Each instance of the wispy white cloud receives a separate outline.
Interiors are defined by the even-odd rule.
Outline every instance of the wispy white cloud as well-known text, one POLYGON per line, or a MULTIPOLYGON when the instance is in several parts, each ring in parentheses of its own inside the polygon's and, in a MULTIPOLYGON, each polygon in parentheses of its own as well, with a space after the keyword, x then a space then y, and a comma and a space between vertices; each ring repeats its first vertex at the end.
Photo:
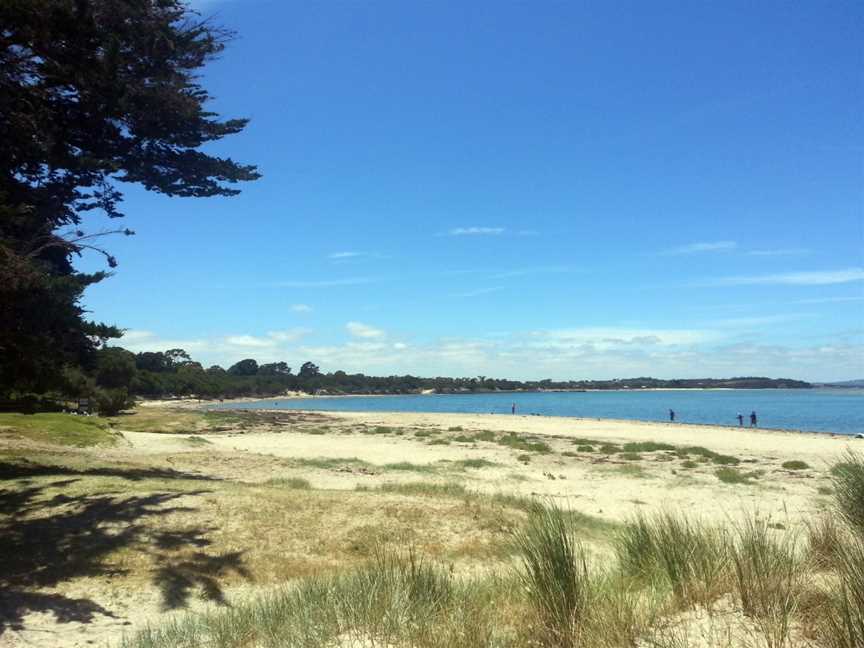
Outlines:
POLYGON ((659 345, 665 346, 690 345, 711 340, 717 335, 706 329, 669 329, 614 327, 579 327, 567 329, 539 330, 531 333, 532 344, 539 347, 558 348, 576 345, 590 345, 595 348, 609 348, 619 346, 646 345, 650 346, 659 345))
POLYGON ((383 338, 385 334, 383 330, 374 327, 360 322, 351 321, 346 324, 346 328, 348 332, 352 337, 364 339, 374 339, 383 338))
POLYGON ((509 278, 523 276, 542 274, 557 274, 574 272, 575 270, 568 266, 540 266, 536 267, 520 268, 499 272, 490 276, 495 279, 509 278))
POLYGON ((710 325, 727 328, 738 328, 759 327, 774 324, 778 324, 815 318, 820 316, 814 313, 792 313, 790 314, 780 314, 730 318, 712 320, 710 325))
POLYGON ((783 285, 808 286, 840 284, 860 281, 864 281, 864 267, 824 271, 808 271, 758 275, 740 276, 731 276, 705 280, 696 282, 696 285, 705 286, 771 285, 783 285))
POLYGON ((447 236, 465 236, 488 235, 501 235, 507 230, 502 227, 488 227, 472 226, 470 227, 459 227, 450 229, 446 233, 447 236))
POLYGON ((306 304, 298 303, 300 304, 292 304, 290 307, 291 310, 296 313, 311 313, 314 308, 306 304))
POLYGON ((696 242, 665 250, 660 254, 667 255, 687 255, 703 253, 718 252, 728 252, 736 249, 739 245, 734 241, 718 241, 714 242, 696 242))
POLYGON ((280 343, 294 342, 306 336, 311 332, 309 329, 301 328, 286 329, 288 330, 270 331, 266 335, 274 341, 280 343))
POLYGON ((308 280, 304 281, 298 280, 293 280, 278 282, 274 285, 278 287, 295 288, 324 288, 346 286, 360 285, 372 283, 379 281, 381 279, 370 277, 350 277, 348 278, 325 280, 308 280))
POLYGON ((226 344, 238 347, 257 348, 265 348, 273 346, 276 341, 268 337, 258 337, 250 335, 234 335, 225 337, 226 344))
POLYGON ((462 292, 454 293, 450 296, 461 298, 470 298, 493 293, 498 292, 505 289, 502 287, 490 287, 486 288, 480 288, 466 291, 462 292))
POLYGON ((806 299, 797 300, 789 303, 792 304, 802 304, 800 305, 813 304, 842 303, 864 301, 864 295, 860 296, 844 296, 830 297, 806 299))
POLYGON ((749 256, 760 256, 764 257, 769 256, 799 256, 811 254, 811 250, 804 248, 788 248, 784 249, 772 249, 750 250, 745 253, 749 256))
POLYGON ((340 252, 334 252, 329 254, 326 258, 333 260, 347 259, 365 256, 368 254, 366 252, 348 251, 342 251, 340 252))

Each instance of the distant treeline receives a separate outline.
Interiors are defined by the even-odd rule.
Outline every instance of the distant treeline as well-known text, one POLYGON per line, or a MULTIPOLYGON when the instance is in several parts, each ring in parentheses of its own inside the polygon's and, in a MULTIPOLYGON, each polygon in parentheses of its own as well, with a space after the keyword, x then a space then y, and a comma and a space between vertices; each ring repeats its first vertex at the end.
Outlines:
POLYGON ((647 377, 599 381, 556 381, 550 380, 520 381, 479 376, 468 378, 401 376, 370 376, 339 371, 323 374, 313 362, 306 362, 296 372, 284 362, 259 364, 255 359, 245 359, 226 368, 216 365, 207 368, 195 361, 183 349, 173 349, 162 352, 144 352, 136 354, 118 347, 108 347, 98 352, 96 365, 90 372, 69 369, 65 382, 64 395, 81 399, 106 391, 119 395, 159 398, 189 396, 210 399, 256 396, 269 397, 292 391, 323 394, 407 394, 431 391, 438 393, 465 393, 507 391, 634 389, 654 388, 810 388, 810 384, 802 381, 759 377, 745 377, 726 379, 687 379, 665 380, 647 377))

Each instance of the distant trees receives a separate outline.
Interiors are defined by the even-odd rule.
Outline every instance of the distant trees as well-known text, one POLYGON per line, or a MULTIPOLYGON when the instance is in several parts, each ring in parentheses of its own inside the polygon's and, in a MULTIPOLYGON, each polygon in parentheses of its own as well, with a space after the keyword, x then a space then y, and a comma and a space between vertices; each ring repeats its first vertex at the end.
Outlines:
MULTIPOLYGON (((80 273, 73 266, 74 258, 86 249, 102 254, 111 269, 118 261, 101 246, 106 234, 132 235, 128 228, 92 231, 83 226, 86 216, 95 209, 114 219, 122 216, 120 183, 133 183, 165 195, 191 197, 230 196, 239 193, 234 184, 259 178, 256 168, 202 152, 202 146, 243 130, 246 119, 222 120, 206 106, 211 98, 200 82, 200 69, 222 51, 231 34, 190 11, 185 0, 3 0, 0 4, 0 358, 0 396, 42 391, 63 386, 64 366, 94 371, 96 349, 107 339, 120 336, 118 328, 89 321, 80 303, 85 288, 108 277, 108 272, 80 273)), ((145 360, 145 371, 162 371, 145 360)), ((164 357, 175 363, 170 351, 164 357)))
POLYGON ((97 355, 96 384, 102 387, 113 389, 123 388, 128 389, 136 372, 136 358, 134 354, 124 349, 117 347, 111 347, 100 350, 97 355))
POLYGON ((278 375, 289 375, 291 372, 291 368, 284 362, 278 362, 274 363, 262 364, 258 369, 258 375, 267 375, 271 376, 278 375))
POLYGON ((526 390, 608 389, 737 387, 742 388, 804 388, 812 386, 800 381, 754 377, 723 379, 688 379, 666 380, 647 377, 605 381, 518 381, 485 377, 445 377, 423 378, 411 375, 369 376, 360 373, 352 374, 340 370, 324 374, 314 362, 304 362, 298 374, 293 374, 286 362, 280 361, 261 364, 250 358, 239 361, 226 370, 216 364, 206 369, 181 349, 134 354, 119 347, 108 347, 98 350, 93 368, 86 371, 76 367, 66 367, 61 377, 61 385, 55 393, 72 399, 89 399, 101 412, 115 412, 128 406, 130 397, 173 397, 192 396, 205 399, 247 397, 269 397, 292 391, 333 394, 409 394, 431 389, 439 393, 465 393, 526 390))
POLYGON ((320 371, 318 366, 311 362, 305 362, 301 367, 299 374, 298 374, 301 379, 307 379, 315 377, 319 375, 320 371))
POLYGON ((249 376, 256 375, 259 369, 257 361, 253 359, 244 359, 231 366, 227 371, 227 373, 233 376, 249 376))

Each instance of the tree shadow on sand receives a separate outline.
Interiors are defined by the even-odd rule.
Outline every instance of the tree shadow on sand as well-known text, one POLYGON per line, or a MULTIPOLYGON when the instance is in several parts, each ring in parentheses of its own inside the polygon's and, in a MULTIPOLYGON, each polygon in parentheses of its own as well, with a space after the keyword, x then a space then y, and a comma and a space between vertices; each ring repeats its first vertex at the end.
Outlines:
POLYGON ((110 563, 109 556, 120 549, 128 548, 147 556, 152 563, 152 580, 162 593, 164 610, 185 606, 194 589, 200 588, 205 598, 224 604, 220 579, 231 572, 250 578, 242 560, 242 552, 211 556, 204 550, 211 544, 207 536, 214 528, 154 529, 148 519, 197 510, 177 503, 178 498, 193 498, 212 491, 206 490, 128 494, 121 492, 76 495, 54 494, 50 492, 67 487, 82 477, 105 476, 136 480, 152 478, 161 479, 203 480, 202 476, 170 470, 140 468, 98 468, 79 470, 63 467, 26 463, 0 465, 0 638, 8 630, 23 630, 26 615, 35 612, 50 612, 58 623, 90 623, 96 614, 114 617, 111 611, 89 599, 67 597, 60 593, 41 591, 83 577, 124 575, 128 571, 110 563))

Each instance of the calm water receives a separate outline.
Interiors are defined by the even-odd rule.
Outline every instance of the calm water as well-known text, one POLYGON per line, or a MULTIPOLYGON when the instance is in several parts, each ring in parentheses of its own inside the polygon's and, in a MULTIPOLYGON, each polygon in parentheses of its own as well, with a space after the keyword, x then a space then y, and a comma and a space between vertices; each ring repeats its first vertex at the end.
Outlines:
POLYGON ((226 404, 222 407, 254 409, 293 409, 329 411, 492 413, 509 415, 513 402, 517 404, 517 413, 575 417, 624 419, 650 421, 668 421, 668 409, 674 409, 678 422, 727 425, 737 425, 736 416, 739 412, 745 416, 745 425, 749 425, 749 413, 755 409, 760 427, 851 434, 864 432, 864 390, 814 389, 807 390, 656 391, 634 392, 618 391, 554 393, 506 393, 459 395, 425 395, 358 397, 320 397, 291 400, 269 400, 240 404, 226 404))

